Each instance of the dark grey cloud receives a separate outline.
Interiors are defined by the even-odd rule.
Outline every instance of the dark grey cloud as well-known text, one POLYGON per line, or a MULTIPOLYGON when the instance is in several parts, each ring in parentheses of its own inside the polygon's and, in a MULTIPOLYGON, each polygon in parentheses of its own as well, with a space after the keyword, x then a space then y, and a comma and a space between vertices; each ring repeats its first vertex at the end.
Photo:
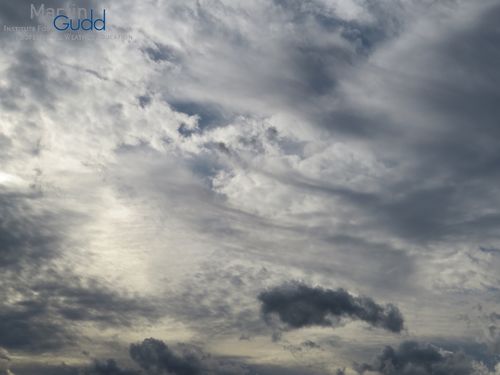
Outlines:
POLYGON ((150 95, 146 94, 138 96, 138 101, 141 108, 145 108, 149 105, 151 104, 152 99, 150 95))
POLYGON ((158 42, 154 42, 151 46, 144 47, 142 50, 145 55, 154 62, 158 63, 167 61, 174 62, 178 59, 175 50, 171 47, 158 42))
POLYGON ((58 366, 41 364, 37 365, 30 364, 16 365, 12 367, 16 375, 30 375, 34 373, 42 375, 156 375, 194 375, 198 374, 211 375, 325 375, 327 372, 298 365, 289 367, 268 364, 264 365, 246 363, 245 358, 216 356, 205 352, 194 346, 183 344, 176 345, 176 350, 172 349, 161 340, 150 338, 138 343, 131 344, 129 354, 134 363, 127 366, 120 365, 115 359, 95 360, 90 364, 85 366, 72 366, 64 364, 58 366))
MULTIPOLYGON (((353 208, 357 219, 354 231, 377 230, 410 242, 424 244, 459 238, 477 241, 496 238, 495 230, 500 222, 499 215, 489 203, 499 201, 498 191, 494 188, 500 180, 497 166, 500 160, 500 156, 494 140, 498 138, 498 83, 500 79, 497 67, 500 63, 497 48, 499 37, 495 22, 500 12, 500 7, 494 2, 489 2, 474 21, 453 32, 443 30, 399 57, 398 61, 385 62, 359 83, 359 94, 365 86, 382 105, 374 107, 364 106, 359 96, 348 99, 334 94, 338 104, 334 110, 322 105, 307 109, 315 123, 329 130, 337 138, 361 141, 390 169, 395 171, 391 179, 381 182, 380 189, 368 193, 349 188, 340 189, 327 181, 298 181, 289 174, 290 182, 310 191, 323 192, 342 201, 342 205, 353 208), (372 79, 378 83, 372 87, 367 81, 372 79), (386 95, 394 101, 384 99, 386 95)), ((388 2, 367 3, 366 7, 383 19, 400 24, 399 12, 404 8, 401 2, 389 2, 399 9, 391 12, 384 8, 388 2)), ((311 7, 292 1, 278 1, 279 6, 295 14, 312 13, 311 7)), ((317 55, 327 60, 327 52, 318 51, 317 55)), ((401 30, 402 25, 394 25, 395 35, 401 30)), ((328 77, 323 74, 320 83, 328 82, 328 77)), ((453 1, 440 4, 452 7, 453 1)), ((305 66, 315 66, 313 60, 305 66)))
POLYGON ((363 364, 358 366, 358 372, 362 374, 373 371, 385 375, 469 375, 475 373, 471 359, 462 353, 443 352, 434 346, 428 345, 423 345, 416 342, 408 341, 402 343, 396 350, 388 345, 372 364, 363 364))
MULTIPOLYGON (((199 116, 198 125, 200 130, 226 125, 234 116, 224 111, 220 106, 212 103, 194 102, 191 101, 167 99, 168 104, 176 111, 185 113, 191 116, 199 116)), ((180 133, 186 136, 190 134, 185 131, 178 130, 180 133)))
POLYGON ((267 318, 272 314, 277 314, 281 321, 291 328, 299 328, 311 326, 333 326, 335 323, 334 319, 345 318, 364 321, 375 327, 380 327, 390 331, 398 333, 404 329, 404 319, 398 308, 391 304, 384 306, 378 304, 369 297, 355 297, 343 289, 334 290, 308 286, 298 282, 292 282, 271 289, 261 293, 258 298, 262 304, 262 314, 267 318))
POLYGON ((29 194, 24 194, 4 192, 0 191, 0 270, 13 269, 18 270, 27 264, 40 264, 47 260, 52 259, 58 254, 58 246, 59 236, 52 230, 53 226, 57 224, 57 219, 52 212, 48 212, 34 213, 30 204, 39 198, 39 194, 35 191, 29 194))
POLYGON ((66 345, 70 345, 74 343, 75 337, 63 326, 58 322, 52 321, 47 315, 47 310, 46 306, 41 306, 31 301, 27 301, 23 303, 17 303, 16 306, 6 306, 5 302, 0 305, 0 345, 10 349, 18 350, 41 351, 46 351, 58 349, 66 345))
MULTIPOLYGON (((282 346, 284 350, 290 352, 296 359, 300 358, 304 358, 306 355, 310 355, 313 351, 323 351, 322 346, 315 342, 310 340, 306 340, 301 343, 297 345, 289 343, 286 340, 283 346, 282 346)), ((281 342, 281 337, 277 340, 273 338, 273 342, 281 342)))
POLYGON ((279 66, 272 65, 275 69, 270 86, 264 78, 261 83, 261 88, 273 93, 274 98, 279 97, 286 108, 293 111, 300 117, 304 117, 319 125, 332 129, 336 133, 345 133, 356 136, 361 136, 365 133, 374 134, 378 128, 372 119, 375 114, 371 111, 365 114, 359 106, 347 109, 343 105, 333 112, 330 104, 343 98, 338 91, 344 75, 352 73, 352 68, 364 64, 378 46, 398 36, 411 18, 413 4, 404 5, 400 2, 363 2, 362 7, 368 16, 364 19, 347 19, 338 14, 333 4, 315 0, 300 1, 294 0, 273 0, 266 9, 266 23, 288 24, 295 32, 290 35, 284 34, 277 44, 286 58, 279 66), (285 76, 280 78, 280 71, 288 72, 293 76, 292 80, 285 76), (369 124, 361 125, 362 121, 352 120, 359 116, 366 119, 369 124), (321 98, 328 98, 323 105, 317 103, 321 98), (338 37, 342 38, 340 43, 333 42, 338 37))
POLYGON ((83 278, 65 276, 63 282, 49 281, 43 281, 33 286, 33 289, 42 300, 46 301, 50 301, 52 308, 64 318, 68 320, 79 321, 88 321, 101 322, 107 325, 127 325, 131 323, 131 318, 136 316, 155 317, 158 313, 154 305, 140 297, 122 295, 92 279, 88 280, 83 278))
POLYGON ((65 364, 56 365, 40 364, 23 364, 13 365, 11 369, 15 375, 34 375, 32 374, 41 375, 142 375, 141 372, 128 369, 124 369, 118 366, 115 360, 111 359, 103 361, 96 360, 93 364, 84 367, 78 366, 73 366, 65 364))
MULTIPOLYGON (((5 48, 16 57, 8 68, 7 80, 7 84, 2 86, 0 90, 1 105, 4 110, 15 111, 29 107, 28 113, 31 114, 41 107, 53 108, 53 101, 56 96, 57 87, 62 87, 62 80, 55 79, 47 67, 47 56, 41 52, 35 43, 27 41, 23 44, 5 48), (26 103, 26 99, 30 99, 29 103, 26 103)), ((24 133, 28 130, 24 128, 24 133)), ((31 129, 32 132, 37 129, 31 129)))
POLYGON ((63 363, 59 365, 37 364, 23 363, 25 364, 14 364, 11 369, 15 375, 34 375, 32 374, 41 375, 82 375, 82 370, 76 366, 71 366, 63 363))
POLYGON ((305 340, 301 345, 307 348, 314 349, 320 349, 321 347, 320 345, 310 340, 305 340))
POLYGON ((51 261, 58 255, 60 238, 52 228, 58 224, 52 212, 40 213, 34 213, 30 201, 37 199, 37 195, 0 194, 0 266, 2 270, 2 285, 0 307, 0 345, 9 348, 23 348, 32 350, 43 347, 47 350, 62 346, 70 341, 70 335, 58 324, 46 319, 40 318, 47 315, 47 305, 45 301, 36 297, 32 298, 34 292, 30 287, 29 282, 24 281, 24 276, 36 278, 30 274, 44 271, 44 264, 51 261), (22 294, 26 297, 13 303, 9 302, 10 296, 22 294))
POLYGON ((326 117, 323 124, 357 139, 364 139, 380 158, 400 171, 401 176, 368 199, 343 196, 346 201, 360 207, 360 212, 374 220, 369 224, 409 241, 423 243, 458 237, 480 240, 495 237, 494 229, 499 223, 498 213, 490 208, 490 203, 499 199, 495 186, 499 182, 498 165, 500 155, 494 141, 499 136, 497 123, 499 92, 497 88, 500 77, 497 67, 500 62, 497 46, 500 41, 496 24, 500 11, 500 6, 491 1, 475 20, 456 32, 445 32, 412 50, 398 61, 394 63, 394 68, 384 66, 388 73, 375 69, 372 77, 381 78, 383 84, 373 89, 400 101, 398 107, 387 101, 382 108, 366 110, 354 101, 346 104, 326 117))
POLYGON ((129 352, 131 357, 141 368, 145 374, 150 374, 195 375, 199 374, 216 375, 258 375, 303 374, 320 374, 321 372, 311 369, 304 368, 300 366, 292 367, 284 367, 269 365, 254 365, 245 363, 244 358, 221 357, 206 353, 195 347, 183 345, 179 345, 178 350, 173 350, 162 341, 154 338, 150 338, 142 341, 141 343, 131 344, 129 352))
POLYGON ((202 365, 199 359, 193 354, 188 353, 183 355, 179 355, 173 352, 163 341, 150 338, 139 344, 132 344, 130 347, 130 357, 142 368, 149 373, 154 373, 159 374, 166 373, 170 373, 178 375, 193 375, 200 374, 202 365))
POLYGON ((140 375, 139 371, 124 369, 120 368, 114 359, 109 359, 105 361, 95 361, 92 367, 85 369, 84 374, 87 375, 140 375))
POLYGON ((375 46, 388 38, 396 35, 402 27, 402 17, 398 17, 404 10, 402 4, 396 2, 389 4, 382 2, 364 4, 366 9, 373 17, 372 22, 364 24, 356 20, 347 20, 337 15, 323 2, 312 0, 303 1, 291 0, 274 0, 273 3, 279 9, 285 13, 294 24, 306 24, 311 20, 324 29, 330 32, 339 32, 341 36, 354 45, 358 52, 363 53, 369 53, 375 46))
MULTIPOLYGON (((314 0, 302 1, 278 0, 260 5, 241 6, 234 4, 221 2, 214 6, 203 3, 176 4, 167 8, 174 19, 181 19, 191 26, 199 41, 204 41, 212 47, 201 53, 191 46, 185 46, 182 77, 172 77, 180 89, 173 90, 167 86, 164 91, 172 91, 180 100, 189 101, 189 97, 200 95, 206 101, 220 106, 227 112, 241 112, 259 116, 272 114, 269 109, 291 111, 299 117, 311 119, 315 122, 324 115, 325 107, 317 101, 324 97, 328 107, 336 99, 337 90, 344 74, 363 63, 376 47, 396 35, 402 27, 396 22, 404 23, 402 4, 364 5, 369 15, 363 20, 347 20, 335 12, 334 5, 314 0), (230 21, 234 18, 250 23, 255 32, 246 34, 238 24, 230 21), (200 89, 184 94, 182 87, 194 87, 200 89), (265 35, 273 34, 272 43, 266 38, 253 33, 265 35), (223 62, 214 53, 224 56, 223 62)), ((154 41, 145 53, 153 61, 170 60, 170 53, 163 54, 154 41)), ((336 128, 336 122, 330 121, 329 126, 336 128)))
POLYGON ((13 373, 16 375, 79 375, 143 375, 142 371, 131 369, 123 368, 113 359, 108 359, 106 360, 95 360, 90 364, 85 366, 71 365, 64 363, 57 365, 52 365, 41 363, 34 364, 28 363, 14 363, 11 368, 13 373))
POLYGON ((329 372, 320 370, 306 366, 297 365, 295 366, 288 366, 270 365, 256 365, 252 367, 252 371, 256 371, 250 375, 326 375, 331 373, 329 372))
POLYGON ((127 326, 139 319, 154 319, 160 316, 155 303, 138 296, 115 290, 103 282, 94 279, 73 274, 67 269, 56 265, 66 245, 64 234, 79 224, 80 218, 70 212, 62 210, 42 210, 34 208, 42 198, 39 194, 17 194, 5 193, 0 195, 0 263, 2 286, 0 293, 0 347, 18 350, 41 352, 59 349, 77 344, 79 335, 75 327, 80 322, 89 322, 106 327, 117 326, 127 326))
POLYGON ((500 254, 500 249, 493 247, 480 246, 479 249, 482 252, 492 254, 500 254))
MULTIPOLYGON (((142 319, 155 319, 161 315, 154 303, 137 296, 129 296, 113 289, 95 280, 83 278, 49 269, 32 280, 23 272, 21 277, 10 276, 10 280, 6 283, 6 287, 2 292, 3 300, 0 304, 0 345, 10 349, 43 352, 76 345, 81 338, 76 328, 79 322, 90 322, 105 328, 121 326, 128 326, 142 319), (18 298, 15 302, 11 302, 10 295, 14 295, 18 298)), ((30 268, 30 272, 37 272, 30 268)))

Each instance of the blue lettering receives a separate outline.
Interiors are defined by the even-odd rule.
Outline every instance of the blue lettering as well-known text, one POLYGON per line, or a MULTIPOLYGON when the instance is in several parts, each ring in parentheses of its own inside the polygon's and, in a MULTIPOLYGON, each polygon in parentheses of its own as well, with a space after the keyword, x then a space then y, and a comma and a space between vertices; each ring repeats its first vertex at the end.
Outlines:
POLYGON ((59 15, 54 18, 53 23, 54 28, 59 31, 64 31, 69 29, 73 31, 83 30, 86 31, 96 30, 97 31, 106 31, 106 9, 103 10, 103 17, 94 19, 93 14, 93 9, 90 9, 90 18, 78 19, 71 19, 65 15, 59 15))
POLYGON ((80 24, 80 19, 79 22, 79 27, 81 27, 81 29, 86 31, 91 30, 92 30, 93 24, 93 9, 91 9, 90 12, 90 18, 82 19, 80 24), (86 29, 84 26, 84 22, 88 22, 89 25, 86 29))
POLYGON ((59 15, 55 17, 53 21, 53 25, 57 30, 62 31, 67 30, 70 24, 67 22, 63 22, 61 25, 64 27, 58 27, 57 23, 58 19, 63 19, 68 20, 68 17, 64 15, 59 15))
POLYGON ((104 8, 103 13, 103 18, 101 19, 97 19, 95 20, 93 25, 95 30, 100 31, 105 31, 106 29, 106 11, 104 8), (99 29, 97 26, 97 22, 101 22, 102 24, 102 25, 99 29))
POLYGON ((80 20, 79 18, 77 24, 76 21, 77 20, 72 20, 71 18, 70 20, 70 29, 74 31, 78 31, 80 28, 80 20), (74 22, 75 21, 76 25, 76 26, 75 28, 74 22))

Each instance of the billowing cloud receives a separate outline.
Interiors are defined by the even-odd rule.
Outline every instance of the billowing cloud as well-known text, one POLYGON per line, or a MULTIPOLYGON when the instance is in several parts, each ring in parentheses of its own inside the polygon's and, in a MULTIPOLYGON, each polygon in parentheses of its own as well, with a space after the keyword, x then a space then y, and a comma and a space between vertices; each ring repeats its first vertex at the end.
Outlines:
POLYGON ((399 334, 404 328, 404 319, 398 308, 391 304, 383 306, 378 304, 371 298, 362 296, 354 296, 343 289, 332 290, 319 287, 311 287, 298 282, 291 282, 262 292, 258 297, 262 305, 262 312, 266 318, 272 314, 277 314, 280 320, 291 328, 299 328, 311 326, 335 326, 335 319, 346 318, 364 321, 375 327, 380 327, 399 334))
POLYGON ((131 370, 123 369, 112 359, 105 361, 95 361, 93 365, 86 370, 85 375, 112 375, 133 375, 137 374, 152 375, 168 374, 177 375, 195 375, 199 374, 214 375, 246 375, 261 374, 265 375, 292 374, 298 373, 319 375, 322 373, 302 368, 297 369, 268 365, 261 366, 245 363, 244 359, 234 358, 226 358, 206 353, 196 347, 183 344, 179 345, 175 350, 170 347, 161 340, 149 338, 139 343, 131 344, 129 352, 131 359, 139 366, 141 370, 131 370))
POLYGON ((198 358, 194 355, 189 353, 183 356, 177 355, 162 341, 151 338, 145 340, 139 344, 132 344, 130 347, 130 356, 135 361, 145 370, 149 373, 172 373, 178 375, 195 375, 201 373, 201 364, 198 358))
MULTIPOLYGON (((490 374, 490 371, 483 365, 474 361, 463 353, 458 352, 449 352, 432 345, 419 343, 412 341, 407 341, 400 344, 398 348, 386 347, 382 353, 376 359, 373 364, 363 364, 358 366, 358 373, 363 374, 400 375, 411 375, 415 374, 428 375, 471 375, 490 374)), ((496 374, 495 369, 492 369, 491 374, 496 374)))

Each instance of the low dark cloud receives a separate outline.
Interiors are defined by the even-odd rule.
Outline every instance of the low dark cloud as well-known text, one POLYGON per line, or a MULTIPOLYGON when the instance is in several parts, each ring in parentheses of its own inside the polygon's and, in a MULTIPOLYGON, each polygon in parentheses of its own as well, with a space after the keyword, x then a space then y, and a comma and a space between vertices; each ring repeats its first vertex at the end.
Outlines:
POLYGON ((65 363, 57 365, 52 365, 40 363, 36 364, 28 364, 24 363, 18 364, 12 366, 12 372, 16 375, 85 375, 143 375, 142 371, 120 367, 114 359, 108 359, 106 360, 94 360, 94 362, 85 366, 69 365, 65 363))
MULTIPOLYGON (((179 344, 175 350, 171 348, 164 342, 160 340, 152 338, 148 338, 139 343, 131 344, 129 352, 130 356, 143 371, 136 374, 153 375, 169 374, 172 375, 195 375, 199 374, 214 375, 259 375, 299 374, 303 375, 308 374, 320 374, 320 372, 298 366, 289 368, 271 365, 253 365, 245 363, 243 359, 237 358, 220 357, 204 352, 196 347, 183 344, 179 344)), ((111 359, 106 362, 98 362, 101 368, 105 368, 118 369, 123 372, 109 372, 109 374, 124 375, 135 375, 137 372, 121 370, 117 364, 111 359)), ((88 374, 93 375, 108 374, 108 372, 93 372, 88 374)), ((95 370, 95 366, 91 369, 95 370)))
POLYGON ((188 353, 181 355, 174 353, 163 341, 150 338, 139 344, 132 344, 130 347, 130 355, 133 360, 137 362, 139 366, 149 373, 154 374, 172 373, 178 375, 195 375, 201 373, 201 362, 194 354, 188 353))
POLYGON ((423 345, 416 342, 408 341, 402 343, 396 350, 388 345, 372 364, 363 364, 358 367, 358 373, 363 374, 369 372, 376 372, 385 375, 469 375, 474 373, 473 363, 469 357, 462 353, 457 353, 445 352, 431 345, 423 345))
MULTIPOLYGON (((81 369, 75 366, 71 366, 63 363, 59 365, 37 364, 25 364, 12 366, 12 372, 6 375, 13 375, 11 374, 20 375, 78 375, 82 375, 81 369)), ((91 375, 97 375, 96 373, 91 375)))
POLYGON ((325 375, 327 372, 298 365, 290 367, 268 364, 247 364, 243 358, 237 357, 221 357, 207 353, 195 346, 179 343, 173 349, 160 339, 148 338, 139 343, 130 344, 129 354, 134 363, 125 366, 114 359, 95 359, 91 364, 80 366, 71 366, 64 363, 60 365, 32 364, 24 364, 11 367, 16 375, 30 375, 34 373, 41 375, 181 375, 194 375, 198 374, 209 375, 325 375))
POLYGON ((368 297, 355 297, 343 289, 332 290, 319 287, 311 287, 298 282, 294 282, 279 286, 261 293, 258 297, 262 304, 262 313, 266 319, 273 314, 277 314, 281 321, 291 328, 299 328, 311 326, 334 326, 335 319, 346 318, 364 321, 373 326, 383 328, 392 332, 400 333, 404 327, 404 319, 398 308, 391 304, 384 306, 378 304, 372 299, 368 297))
POLYGON ((139 371, 124 369, 120 368, 116 362, 116 361, 112 359, 108 359, 107 361, 95 361, 93 365, 89 368, 84 371, 84 375, 140 375, 139 371))

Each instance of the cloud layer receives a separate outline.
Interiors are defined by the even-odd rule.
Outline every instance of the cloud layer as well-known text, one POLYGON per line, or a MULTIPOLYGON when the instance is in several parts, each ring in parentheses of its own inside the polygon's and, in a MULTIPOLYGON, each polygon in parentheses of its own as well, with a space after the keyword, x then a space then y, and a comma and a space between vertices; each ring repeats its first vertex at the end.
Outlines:
MULTIPOLYGON (((498 104, 500 98, 499 1, 427 0, 260 0, 78 1, 80 7, 106 8, 110 26, 102 38, 73 38, 53 32, 17 33, 3 26, 37 26, 51 20, 30 17, 30 0, 0 3, 0 371, 18 374, 178 372, 301 374, 355 373, 353 362, 368 364, 364 372, 493 373, 500 352, 498 327, 500 247, 498 104), (368 360, 388 344, 392 349, 373 363, 368 360), (137 343, 133 358, 126 353, 130 342, 137 343), (436 345, 401 344, 404 339, 436 345), (429 363, 417 362, 430 353, 429 363)), ((72 5, 69 1, 46 0, 45 7, 72 5)))

